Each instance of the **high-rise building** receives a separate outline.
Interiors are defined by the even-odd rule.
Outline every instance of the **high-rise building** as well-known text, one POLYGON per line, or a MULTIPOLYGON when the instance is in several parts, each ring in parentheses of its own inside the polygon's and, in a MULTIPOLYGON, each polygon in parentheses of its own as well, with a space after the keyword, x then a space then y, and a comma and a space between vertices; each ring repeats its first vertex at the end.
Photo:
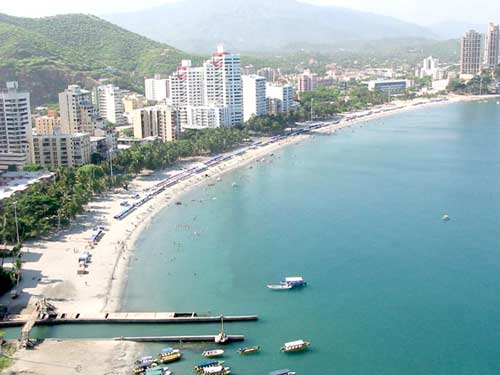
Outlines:
POLYGON ((261 116, 267 114, 266 91, 266 82, 265 78, 257 75, 242 75, 243 99, 243 104, 244 122, 248 121, 253 116, 261 116))
POLYGON ((96 109, 99 113, 101 117, 116 126, 122 126, 126 125, 126 119, 124 116, 124 112, 125 112, 123 99, 126 93, 127 92, 114 85, 110 84, 96 87, 92 93, 92 101, 96 109))
POLYGON ((16 168, 20 168, 31 161, 31 157, 30 146, 32 142, 32 127, 31 122, 30 99, 29 93, 18 91, 18 82, 7 82, 7 90, 0 92, 0 169, 16 168))
POLYGON ((49 134, 33 135, 32 159, 34 163, 49 168, 72 167, 78 167, 90 163, 91 157, 91 148, 90 137, 88 133, 65 134, 60 134, 56 132, 55 134, 49 134))
POLYGON ((275 84, 271 83, 266 83, 266 94, 267 98, 271 99, 275 99, 281 102, 273 104, 273 108, 278 108, 283 113, 288 113, 291 108, 293 103, 294 89, 292 86, 288 85, 275 84))
POLYGON ((243 103, 240 64, 240 56, 224 52, 223 46, 219 46, 217 51, 210 60, 206 61, 202 67, 192 67, 191 61, 185 60, 169 78, 169 96, 168 103, 179 110, 181 128, 196 128, 240 125, 243 120, 243 103))
POLYGON ((100 126, 101 120, 91 101, 91 94, 89 91, 82 89, 77 85, 70 85, 65 91, 59 94, 59 102, 61 123, 62 133, 66 134, 79 133, 88 133, 93 135, 97 127, 100 126))
POLYGON ((169 86, 169 79, 162 79, 160 75, 155 75, 154 78, 145 78, 145 93, 146 99, 156 101, 163 101, 168 98, 169 86))
POLYGON ((470 30, 462 37, 461 44, 460 74, 463 75, 471 76, 479 74, 482 68, 483 53, 482 55, 483 47, 483 36, 479 33, 474 30, 470 30))
POLYGON ((316 88, 318 83, 318 79, 317 74, 313 73, 309 70, 305 70, 298 78, 297 91, 300 97, 300 93, 309 92, 314 91, 316 88))
POLYGON ((215 107, 224 107, 228 109, 229 120, 226 122, 231 126, 240 125, 243 121, 243 102, 242 93, 240 56, 236 54, 231 54, 225 51, 223 45, 217 46, 217 52, 212 55, 212 59, 205 62, 203 66, 204 70, 205 89, 204 96, 206 106, 215 107))
POLYGON ((179 115, 179 111, 170 106, 164 105, 156 105, 158 106, 147 107, 134 111, 133 115, 134 137, 141 139, 151 137, 157 137, 166 142, 175 141, 178 137, 180 132, 179 115))
POLYGON ((486 36, 485 56, 484 61, 484 65, 486 68, 493 69, 498 67, 500 55, 500 26, 490 23, 488 29, 486 36))

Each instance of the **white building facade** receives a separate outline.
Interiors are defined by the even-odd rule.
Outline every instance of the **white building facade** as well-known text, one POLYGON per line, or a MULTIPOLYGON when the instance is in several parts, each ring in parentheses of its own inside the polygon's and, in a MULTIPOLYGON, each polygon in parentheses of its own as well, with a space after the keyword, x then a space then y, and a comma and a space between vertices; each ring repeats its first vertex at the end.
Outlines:
POLYGON ((292 107, 294 94, 295 92, 293 87, 287 84, 286 85, 267 83, 266 86, 266 97, 272 101, 278 100, 279 102, 274 104, 273 107, 279 108, 279 111, 283 113, 288 113, 292 107))
POLYGON ((164 101, 168 98, 169 88, 169 79, 162 79, 160 75, 155 75, 154 78, 145 78, 145 96, 147 100, 158 101, 164 101))
POLYGON ((244 122, 248 121, 253 116, 261 116, 267 114, 266 93, 266 80, 264 77, 256 75, 242 75, 243 101, 243 118, 244 122))
POLYGON ((124 115, 125 109, 123 100, 127 92, 114 85, 107 85, 99 86, 92 92, 92 100, 95 107, 101 116, 109 122, 117 126, 124 126, 127 122, 124 115))
POLYGON ((486 37, 486 42, 484 62, 484 67, 491 69, 498 67, 500 56, 500 26, 490 23, 488 27, 488 31, 486 37))
POLYGON ((31 162, 32 127, 31 122, 30 99, 29 93, 18 91, 18 82, 8 82, 6 91, 0 92, 0 170, 5 170, 11 168, 18 169, 31 162))

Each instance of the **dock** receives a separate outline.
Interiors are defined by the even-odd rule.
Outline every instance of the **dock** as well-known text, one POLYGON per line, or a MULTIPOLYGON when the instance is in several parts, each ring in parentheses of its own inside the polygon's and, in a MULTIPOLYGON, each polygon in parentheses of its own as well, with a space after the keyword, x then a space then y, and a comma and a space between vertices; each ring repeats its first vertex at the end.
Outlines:
MULTIPOLYGON (((115 312, 113 313, 57 313, 57 315, 47 316, 43 314, 19 315, 10 316, 3 320, 0 320, 0 327, 8 327, 25 326, 29 321, 29 330, 35 325, 41 325, 48 326, 68 324, 171 324, 194 323, 221 323, 221 316, 201 316, 195 313, 151 312, 115 312)), ((223 316, 225 322, 246 322, 259 320, 257 315, 245 315, 241 316, 223 316)))
MULTIPOLYGON (((125 341, 142 342, 148 342, 152 343, 159 342, 211 342, 215 342, 215 335, 202 335, 198 336, 164 336, 126 337, 117 337, 113 340, 125 341)), ((231 342, 244 341, 245 338, 244 335, 227 335, 228 341, 231 342)))

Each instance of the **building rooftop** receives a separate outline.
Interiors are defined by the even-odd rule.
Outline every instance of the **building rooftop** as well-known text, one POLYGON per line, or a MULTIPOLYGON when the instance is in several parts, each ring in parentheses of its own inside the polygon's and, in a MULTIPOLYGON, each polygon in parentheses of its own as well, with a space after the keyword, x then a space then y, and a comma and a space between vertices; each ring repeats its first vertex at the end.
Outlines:
POLYGON ((26 190, 30 186, 36 183, 53 178, 55 175, 55 173, 49 172, 5 172, 0 174, 0 201, 10 197, 17 193, 26 190))

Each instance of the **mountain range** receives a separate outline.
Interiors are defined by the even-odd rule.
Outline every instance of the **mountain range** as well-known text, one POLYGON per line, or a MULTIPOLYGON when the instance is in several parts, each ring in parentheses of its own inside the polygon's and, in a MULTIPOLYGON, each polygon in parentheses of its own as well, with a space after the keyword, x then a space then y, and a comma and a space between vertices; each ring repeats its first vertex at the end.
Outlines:
POLYGON ((241 52, 265 52, 295 49, 300 49, 302 45, 320 45, 342 47, 354 42, 391 38, 433 38, 434 34, 426 28, 389 17, 331 6, 318 6, 291 0, 181 0, 151 9, 134 12, 103 15, 105 19, 149 38, 167 43, 186 51, 207 53, 213 50, 218 43, 224 42, 229 49, 241 52))
POLYGON ((144 75, 172 71, 181 59, 190 58, 195 60, 199 57, 186 54, 166 44, 154 41, 124 29, 92 15, 75 14, 41 18, 23 18, 0 14, 0 81, 17 80, 22 88, 31 91, 32 103, 38 104, 56 101, 57 93, 63 90, 69 83, 79 83, 85 86, 93 86, 98 78, 106 78, 126 88, 142 89, 144 75))

